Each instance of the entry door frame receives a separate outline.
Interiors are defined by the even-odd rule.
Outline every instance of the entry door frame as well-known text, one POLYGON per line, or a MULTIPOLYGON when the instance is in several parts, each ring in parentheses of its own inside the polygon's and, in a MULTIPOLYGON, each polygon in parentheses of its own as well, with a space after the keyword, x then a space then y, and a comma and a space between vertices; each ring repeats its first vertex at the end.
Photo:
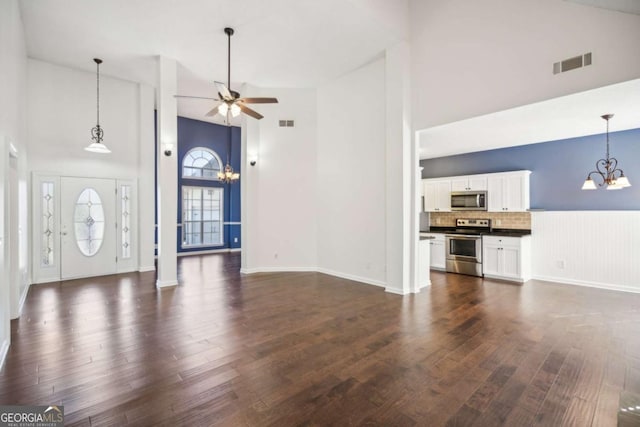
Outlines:
MULTIPOLYGON (((43 283, 61 281, 61 241, 60 237, 61 227, 61 177, 81 178, 85 177, 42 172, 33 172, 31 181, 32 247, 32 283, 43 283), (47 229, 44 225, 43 218, 44 209, 49 209, 53 218, 49 224, 50 240, 46 236, 47 229), (45 201, 43 189, 44 183, 51 190, 50 201, 45 201), (45 262, 46 244, 52 252, 52 256, 45 262)), ((116 226, 114 231, 116 235, 117 264, 116 273, 137 271, 139 254, 138 245, 138 206, 137 179, 121 179, 110 177, 94 177, 99 178, 113 179, 117 184, 116 207, 116 226), (127 224, 128 230, 123 233, 123 215, 126 211, 128 219, 127 224), (123 190, 127 191, 127 199, 123 201, 123 190), (127 242, 128 252, 122 249, 127 242)))

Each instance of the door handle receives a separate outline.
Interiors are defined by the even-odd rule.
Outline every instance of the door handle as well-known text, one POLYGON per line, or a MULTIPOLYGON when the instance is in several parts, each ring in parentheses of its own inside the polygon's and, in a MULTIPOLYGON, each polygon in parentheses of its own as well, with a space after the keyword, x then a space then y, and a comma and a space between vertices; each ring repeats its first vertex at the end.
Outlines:
POLYGON ((62 236, 66 236, 67 234, 67 232, 62 232, 60 233, 62 236))

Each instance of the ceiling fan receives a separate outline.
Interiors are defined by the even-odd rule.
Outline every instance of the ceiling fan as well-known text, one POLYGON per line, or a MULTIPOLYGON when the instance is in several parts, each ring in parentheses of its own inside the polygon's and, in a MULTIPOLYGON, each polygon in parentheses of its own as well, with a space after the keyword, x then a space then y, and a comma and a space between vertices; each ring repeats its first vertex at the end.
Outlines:
POLYGON ((212 116, 219 114, 225 117, 229 124, 229 114, 233 117, 238 116, 241 112, 257 119, 261 119, 265 117, 245 104, 259 104, 278 103, 277 98, 271 97, 249 97, 241 98, 239 93, 230 89, 230 73, 231 37, 234 33, 234 29, 228 27, 223 29, 228 38, 228 76, 227 85, 220 82, 214 82, 220 99, 196 96, 176 95, 174 97, 185 98, 209 99, 221 102, 206 114, 206 116, 212 116))

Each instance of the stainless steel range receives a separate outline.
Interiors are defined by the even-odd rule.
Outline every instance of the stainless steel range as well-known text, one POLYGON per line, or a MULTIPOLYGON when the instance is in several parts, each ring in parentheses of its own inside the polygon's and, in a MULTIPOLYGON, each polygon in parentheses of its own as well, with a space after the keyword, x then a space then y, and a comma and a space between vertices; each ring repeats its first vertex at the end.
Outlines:
POLYGON ((454 273, 464 274, 482 277, 482 233, 491 231, 491 219, 456 219, 456 230, 448 232, 445 236, 446 252, 446 271, 454 273))

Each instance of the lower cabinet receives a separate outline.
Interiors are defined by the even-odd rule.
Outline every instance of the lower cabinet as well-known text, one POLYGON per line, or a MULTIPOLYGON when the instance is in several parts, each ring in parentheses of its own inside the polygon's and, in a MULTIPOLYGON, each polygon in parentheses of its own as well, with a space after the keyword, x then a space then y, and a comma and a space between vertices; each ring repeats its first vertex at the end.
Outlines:
POLYGON ((531 277, 531 255, 530 250, 531 244, 531 240, 530 236, 517 237, 483 236, 483 273, 485 277, 509 280, 520 282, 527 282, 531 277))
POLYGON ((421 235, 428 236, 432 236, 435 238, 429 241, 430 247, 430 268, 434 270, 438 270, 445 271, 446 267, 445 237, 445 235, 440 233, 421 233, 421 235))

